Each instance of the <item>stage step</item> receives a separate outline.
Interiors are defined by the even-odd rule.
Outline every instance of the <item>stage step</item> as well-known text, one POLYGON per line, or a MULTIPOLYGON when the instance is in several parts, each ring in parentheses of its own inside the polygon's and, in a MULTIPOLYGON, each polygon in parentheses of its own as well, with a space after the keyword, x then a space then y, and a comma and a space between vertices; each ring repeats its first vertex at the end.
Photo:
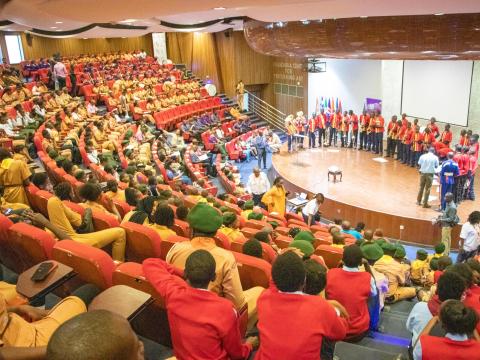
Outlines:
POLYGON ((408 346, 411 340, 387 334, 377 333, 379 332, 373 332, 370 336, 366 337, 356 344, 357 345, 364 347, 378 350, 396 355, 408 355, 408 346))
POLYGON ((382 334, 386 334, 395 336, 400 337, 406 339, 411 339, 411 334, 406 328, 406 322, 409 314, 401 314, 397 313, 383 312, 381 315, 379 325, 379 330, 382 334))
POLYGON ((379 360, 394 360, 407 359, 403 353, 395 353, 382 350, 378 349, 370 348, 356 344, 344 342, 337 342, 335 346, 334 360, 368 360, 372 359, 379 360))

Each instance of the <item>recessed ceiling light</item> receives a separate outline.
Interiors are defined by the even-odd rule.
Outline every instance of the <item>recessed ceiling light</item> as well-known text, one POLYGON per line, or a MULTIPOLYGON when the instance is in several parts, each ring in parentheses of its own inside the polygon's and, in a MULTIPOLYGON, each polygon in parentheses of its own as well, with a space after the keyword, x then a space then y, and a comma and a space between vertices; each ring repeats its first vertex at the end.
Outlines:
POLYGON ((480 31, 480 28, 477 27, 472 30, 476 31, 480 31))
POLYGON ((360 18, 368 18, 368 16, 360 16, 360 18))
POLYGON ((443 13, 436 13, 433 15, 437 16, 441 16, 445 14, 443 13))
POLYGON ((53 26, 49 28, 53 29, 57 29, 57 27, 55 26, 53 26))
POLYGON ((285 23, 281 21, 279 21, 275 23, 277 27, 284 27, 285 25, 285 23))
POLYGON ((57 21, 54 23, 59 24, 63 24, 63 22, 61 21, 57 21))
POLYGON ((391 54, 397 54, 397 52, 391 51, 387 53, 391 54))
POLYGON ((89 39, 85 37, 82 39, 86 40, 89 39))
POLYGON ((136 19, 126 19, 118 22, 122 23, 131 23, 136 21, 136 19))
POLYGON ((122 37, 120 38, 125 39, 127 37, 122 37))
POLYGON ((222 10, 226 10, 226 8, 224 7, 214 7, 213 10, 221 11, 222 10))
POLYGON ((435 53, 435 51, 427 50, 429 51, 423 51, 420 53, 425 54, 435 53))

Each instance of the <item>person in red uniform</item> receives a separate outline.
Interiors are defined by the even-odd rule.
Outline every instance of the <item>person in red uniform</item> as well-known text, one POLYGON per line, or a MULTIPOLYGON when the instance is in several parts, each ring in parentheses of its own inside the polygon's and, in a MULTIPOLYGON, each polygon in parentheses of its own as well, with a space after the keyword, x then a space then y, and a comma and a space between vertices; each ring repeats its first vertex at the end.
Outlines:
POLYGON ((398 131, 397 124, 397 116, 393 114, 390 121, 387 126, 387 144, 386 157, 390 157, 392 155, 393 157, 392 150, 394 139, 398 131))
POLYGON ((332 140, 335 147, 337 146, 337 131, 339 130, 342 119, 342 115, 340 111, 338 111, 332 115, 331 118, 330 132, 329 141, 329 146, 333 145, 332 144, 332 140))
POLYGON ((350 121, 350 119, 347 111, 346 110, 340 120, 340 129, 341 147, 346 147, 348 142, 348 136, 350 121))
POLYGON ((458 145, 455 148, 455 153, 453 159, 458 165, 459 169, 459 175, 455 179, 454 202, 458 205, 462 201, 462 197, 464 185, 466 180, 467 173, 466 168, 467 164, 464 164, 464 161, 462 151, 462 146, 458 145))
POLYGON ((414 133, 412 135, 411 149, 410 166, 412 167, 416 167, 418 163, 418 161, 422 153, 423 147, 423 134, 420 133, 420 131, 418 124, 414 129, 414 133))
POLYGON ((467 146, 463 146, 465 147, 462 147, 462 152, 461 159, 462 167, 459 166, 461 175, 462 174, 464 174, 463 189, 461 197, 461 201, 467 199, 467 192, 468 188, 465 188, 465 183, 469 180, 470 160, 469 149, 471 149, 467 146))
POLYGON ((257 306, 258 310, 258 327, 261 343, 256 355, 255 360, 274 359, 291 359, 302 360, 319 359, 324 338, 336 341, 341 340, 345 337, 348 324, 344 317, 348 316, 344 308, 337 301, 330 302, 319 296, 305 294, 303 290, 305 283, 306 273, 302 259, 291 250, 275 258, 271 273, 273 282, 268 289, 264 291, 258 300, 257 306))
POLYGON ((412 127, 412 123, 408 122, 407 123, 407 128, 402 139, 402 146, 403 150, 402 161, 403 164, 410 164, 411 162, 412 148, 411 148, 414 131, 412 127))
POLYGON ((431 132, 435 138, 435 139, 440 136, 440 132, 438 126, 436 125, 436 121, 435 117, 433 117, 430 119, 430 123, 427 126, 427 128, 429 128, 431 132))
POLYGON ((413 360, 435 360, 439 359, 446 360, 467 360, 478 359, 480 352, 480 338, 475 329, 478 323, 478 316, 473 309, 466 307, 460 300, 447 300, 441 306, 439 316, 434 316, 429 322, 422 332, 413 350, 413 360), (428 335, 439 321, 446 333, 445 337, 439 337, 428 335), (473 338, 469 338, 473 335, 473 338))
POLYGON ((352 111, 354 110, 350 110, 349 113, 350 118, 351 134, 350 143, 349 147, 352 148, 357 148, 358 137, 359 123, 358 116, 352 111))
POLYGON ((423 151, 426 152, 434 145, 435 141, 435 137, 429 127, 426 127, 423 134, 423 151))
POLYGON ((253 346, 257 346, 259 340, 255 337, 250 337, 243 343, 239 328, 238 316, 232 302, 208 290, 209 283, 215 279, 215 259, 207 250, 196 250, 187 257, 184 273, 186 280, 182 280, 180 270, 160 259, 152 258, 143 261, 143 270, 145 275, 155 289, 165 301, 168 314, 174 352, 177 359, 196 359, 201 360, 212 359, 247 359, 253 346))
POLYGON ((407 118, 407 114, 405 113, 403 113, 402 116, 401 120, 402 122, 402 126, 407 126, 407 125, 409 122, 407 118))
POLYGON ((374 134, 375 132, 374 139, 375 137, 374 147, 373 151, 377 154, 383 155, 383 140, 385 121, 383 117, 382 118, 381 113, 378 109, 377 111, 376 109, 373 121, 374 134))
POLYGON ((468 180, 469 178, 470 184, 468 190, 467 189, 466 199, 474 201, 475 199, 475 193, 474 186, 475 174, 478 167, 478 159, 475 152, 475 149, 471 148, 469 152, 469 166, 467 174, 468 180))
POLYGON ((450 129, 450 124, 445 124, 445 128, 440 137, 439 141, 438 141, 434 144, 436 152, 439 157, 445 157, 448 152, 450 152, 450 145, 452 141, 452 133, 450 129), (447 149, 445 150, 442 149, 447 149))
POLYGON ((313 113, 311 118, 309 119, 307 124, 308 134, 309 144, 309 148, 315 148, 316 136, 317 127, 317 123, 315 113, 313 113))
POLYGON ((363 260, 363 253, 359 246, 355 245, 351 245, 344 248, 343 257, 343 267, 330 269, 327 274, 326 298, 338 301, 343 305, 349 314, 348 322, 347 337, 350 341, 359 341, 368 333, 370 321, 370 317, 367 303, 370 296, 376 296, 377 290, 375 280, 369 271, 370 269, 367 261, 363 262, 367 271, 360 271, 359 268, 362 264, 363 260))
POLYGON ((408 128, 408 122, 404 125, 401 119, 397 122, 399 123, 399 127, 397 143, 397 159, 401 162, 403 162, 404 150, 404 138, 408 128))
POLYGON ((324 109, 321 109, 320 113, 316 117, 316 125, 318 129, 319 143, 319 147, 323 146, 324 143, 326 139, 326 123, 327 121, 326 116, 324 113, 324 109))
POLYGON ((461 130, 460 135, 460 139, 458 145, 463 146, 461 147, 468 146, 470 144, 470 140, 468 134, 467 135, 467 130, 463 129, 465 130, 461 130))
POLYGON ((365 109, 364 111, 363 109, 362 116, 361 114, 359 119, 360 127, 360 137, 359 142, 360 142, 359 146, 359 150, 367 149, 367 140, 368 142, 367 135, 367 129, 369 125, 370 120, 370 116, 365 109))

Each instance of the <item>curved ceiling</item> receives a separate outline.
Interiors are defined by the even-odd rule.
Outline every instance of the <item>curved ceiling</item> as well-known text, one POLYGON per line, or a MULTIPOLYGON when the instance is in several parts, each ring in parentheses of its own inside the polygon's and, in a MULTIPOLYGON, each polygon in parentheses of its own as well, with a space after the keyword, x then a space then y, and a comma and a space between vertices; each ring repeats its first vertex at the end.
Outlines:
POLYGON ((88 29, 88 37, 123 36, 136 36, 152 32, 173 31, 203 31, 212 32, 221 31, 231 28, 240 30, 243 24, 242 18, 250 18, 267 22, 309 20, 402 15, 465 13, 480 12, 480 0, 474 0, 361 0, 192 0, 170 1, 158 0, 0 0, 0 20, 7 20, 13 23, 7 25, 0 23, 0 30, 29 30, 38 33, 35 29, 41 30, 43 36, 68 36, 85 37, 88 29), (130 24, 137 28, 129 28, 112 29, 101 24, 130 24), (177 25, 188 25, 186 28, 177 25))

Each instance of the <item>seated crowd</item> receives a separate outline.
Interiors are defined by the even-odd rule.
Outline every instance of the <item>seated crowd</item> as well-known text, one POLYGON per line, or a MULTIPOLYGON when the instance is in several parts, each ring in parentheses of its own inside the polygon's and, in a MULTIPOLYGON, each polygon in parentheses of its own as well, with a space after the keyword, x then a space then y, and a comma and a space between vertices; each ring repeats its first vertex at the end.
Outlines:
MULTIPOLYGON (((183 83, 182 74, 168 85, 162 66, 147 74, 153 63, 139 52, 128 57, 124 54, 77 57, 69 60, 70 67, 84 66, 83 71, 100 81, 115 79, 111 90, 95 89, 87 107, 82 98, 72 97, 68 90, 31 97, 34 102, 29 121, 11 127, 11 108, 0 117, 15 153, 0 147, 1 200, 2 247, 14 246, 14 240, 4 241, 4 231, 14 232, 18 224, 53 241, 45 259, 54 259, 64 249, 88 262, 90 253, 103 258, 95 267, 100 268, 109 261, 109 273, 136 274, 131 286, 148 284, 157 307, 167 311, 168 323, 160 332, 169 335, 168 343, 177 359, 311 359, 332 359, 336 341, 357 342, 378 328, 384 305, 415 298, 419 299, 406 323, 413 336, 411 344, 414 359, 435 357, 454 359, 461 352, 473 359, 480 349, 478 332, 480 264, 476 258, 453 265, 441 243, 432 254, 420 249, 415 259, 407 260, 405 247, 384 237, 381 228, 373 231, 360 222, 354 230, 348 220, 336 220, 330 225, 319 223, 319 208, 324 200, 322 193, 314 197, 300 214, 287 212, 285 202, 287 193, 280 178, 257 200, 242 185, 231 154, 238 154, 237 160, 261 155, 264 143, 274 152, 278 141, 269 129, 256 129, 245 115, 226 108, 203 110, 176 123, 172 132, 158 126, 152 112, 197 101, 199 83, 191 79, 183 83), (137 101, 149 99, 153 74, 161 74, 162 93, 174 101, 140 111, 137 101), (235 185, 235 191, 219 194, 209 178, 220 174, 235 185), (37 155, 46 171, 31 170, 28 165, 37 155), (236 149, 230 149, 229 143, 235 140, 236 149), (118 96, 119 104, 109 102, 118 96), (98 110, 104 104, 109 111, 98 110), (233 119, 231 127, 222 127, 233 119), (145 236, 150 246, 143 246, 145 236)), ((82 285, 95 294, 87 297, 81 286, 72 290, 51 309, 43 310, 21 299, 14 286, 0 281, 1 355, 6 359, 144 359, 143 346, 135 333, 144 333, 141 325, 132 330, 127 320, 105 310, 87 311, 87 305, 98 292, 116 283, 114 279, 104 286, 86 281, 82 285)), ((158 318, 146 319, 143 326, 161 326, 158 318)), ((27 116, 22 104, 14 119, 27 116)), ((81 278, 86 269, 71 262, 81 278)), ((0 259, 8 259, 8 253, 1 253, 0 259)))

